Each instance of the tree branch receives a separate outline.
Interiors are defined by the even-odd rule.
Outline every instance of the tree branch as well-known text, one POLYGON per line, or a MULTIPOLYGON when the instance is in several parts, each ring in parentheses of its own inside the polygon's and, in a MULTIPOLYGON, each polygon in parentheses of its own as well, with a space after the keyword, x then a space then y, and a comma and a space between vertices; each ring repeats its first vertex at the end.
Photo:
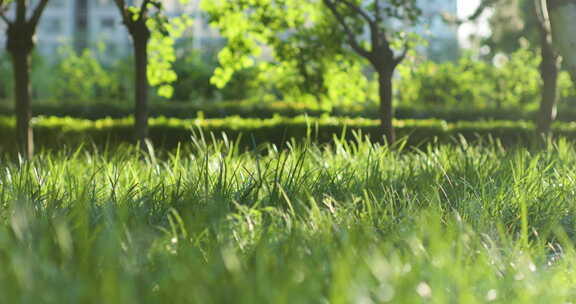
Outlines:
POLYGON ((551 34, 551 27, 546 0, 534 0, 535 5, 534 7, 536 16, 538 20, 538 24, 540 28, 543 32, 547 34, 551 34))
POLYGON ((466 19, 468 22, 477 20, 484 12, 485 10, 500 1, 501 0, 486 0, 482 1, 474 13, 466 19))
POLYGON ((2 20, 8 25, 12 24, 10 20, 5 16, 4 12, 0 12, 0 19, 2 20))
POLYGON ((148 6, 151 2, 151 0, 144 0, 141 5, 140 10, 140 17, 143 21, 145 19, 148 11, 148 6))
POLYGON ((25 22, 26 20, 26 9, 27 5, 25 0, 16 0, 16 22, 25 22))
MULTIPOLYGON (((380 49, 381 43, 381 35, 380 30, 378 26, 381 21, 383 20, 379 20, 379 14, 380 13, 376 12, 376 16, 374 19, 365 11, 359 6, 355 4, 349 0, 335 0, 342 2, 352 10, 362 17, 367 22, 370 29, 370 33, 372 46, 372 50, 380 49)), ((375 5, 380 6, 379 0, 376 0, 375 5)), ((384 40, 384 44, 388 44, 385 38, 384 40)))
POLYGON ((342 27, 348 37, 348 42, 352 49, 360 55, 366 58, 371 58, 371 53, 359 44, 354 33, 350 27, 346 22, 345 17, 337 10, 336 3, 331 1, 339 1, 337 0, 322 0, 327 7, 332 13, 338 22, 342 27))
POLYGON ((0 19, 2 20, 8 25, 12 24, 12 23, 7 17, 5 14, 6 10, 7 10, 7 6, 5 6, 6 2, 6 0, 0 0, 0 19))
POLYGON ((46 7, 49 1, 50 0, 40 0, 40 2, 34 10, 33 14, 29 22, 29 23, 32 27, 34 30, 36 28, 42 15, 42 14, 46 7))
MULTIPOLYGON (((384 18, 383 18, 381 9, 381 5, 380 0, 374 0, 374 10, 375 26, 376 32, 375 30, 371 28, 371 37, 373 45, 379 45, 381 37, 379 36, 381 35, 379 25, 382 24, 384 18)), ((387 45, 386 37, 384 37, 384 39, 387 45)))
POLYGON ((123 21, 124 23, 128 22, 128 18, 126 12, 126 5, 124 0, 114 0, 114 2, 119 10, 120 13, 123 21))
POLYGON ((370 24, 372 24, 376 22, 370 15, 359 6, 353 3, 348 0, 336 0, 336 1, 344 3, 347 6, 352 10, 362 17, 370 24))
POLYGON ((379 23, 382 22, 383 18, 381 13, 381 5, 380 0, 374 0, 374 10, 375 20, 377 24, 381 24, 379 23))
POLYGON ((401 54, 394 58, 394 66, 396 66, 400 64, 406 57, 409 50, 410 49, 406 43, 404 46, 401 54))
POLYGON ((443 14, 443 16, 446 21, 456 25, 461 25, 465 23, 472 22, 476 21, 486 10, 502 0, 483 0, 473 13, 469 16, 465 18, 461 19, 460 19, 456 16, 454 16, 450 14, 443 14))

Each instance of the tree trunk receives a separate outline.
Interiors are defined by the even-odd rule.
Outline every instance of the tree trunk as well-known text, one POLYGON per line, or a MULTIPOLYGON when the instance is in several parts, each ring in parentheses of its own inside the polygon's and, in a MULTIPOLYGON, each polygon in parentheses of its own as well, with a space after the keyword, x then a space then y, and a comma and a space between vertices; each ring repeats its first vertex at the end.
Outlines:
POLYGON ((378 73, 379 87, 380 107, 381 127, 383 131, 388 145, 393 145, 395 142, 395 131, 392 123, 394 115, 393 106, 393 85, 392 81, 393 71, 379 70, 378 73))
POLYGON ((557 111, 556 107, 557 101, 557 84, 561 61, 552 44, 548 33, 542 30, 541 31, 541 53, 542 61, 540 67, 541 78, 543 82, 542 93, 542 99, 540 103, 540 107, 536 121, 537 123, 537 130, 539 134, 545 134, 549 133, 552 122, 556 119, 557 111))
POLYGON ((134 115, 135 121, 135 138, 143 150, 146 150, 146 141, 148 134, 148 99, 149 85, 147 76, 148 56, 147 48, 148 38, 144 39, 140 39, 137 35, 133 36, 134 40, 135 72, 135 111, 134 115))
POLYGON ((30 75, 30 52, 22 51, 11 51, 14 77, 15 82, 14 87, 16 122, 16 135, 19 152, 24 158, 29 159, 33 156, 33 131, 30 123, 32 114, 31 109, 31 98, 30 75))
POLYGON ((558 51, 563 58, 565 66, 571 74, 572 79, 576 84, 576 52, 573 50, 576 50, 576 24, 576 0, 547 0, 550 19, 554 43, 558 51))

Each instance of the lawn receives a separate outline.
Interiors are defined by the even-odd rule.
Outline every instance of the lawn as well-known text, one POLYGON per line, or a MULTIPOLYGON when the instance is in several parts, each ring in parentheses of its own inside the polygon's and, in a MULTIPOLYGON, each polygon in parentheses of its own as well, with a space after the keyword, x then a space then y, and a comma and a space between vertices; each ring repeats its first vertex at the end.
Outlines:
POLYGON ((496 143, 479 145, 461 144, 432 146, 426 149, 395 151, 368 141, 337 141, 327 147, 303 142, 279 151, 273 145, 256 152, 242 152, 225 141, 209 145, 200 139, 161 159, 126 148, 114 153, 81 151, 42 153, 29 162, 3 161, 0 170, 0 303, 369 303, 566 303, 576 301, 576 254, 573 243, 576 238, 576 152, 571 142, 558 140, 545 149, 504 148, 496 143))

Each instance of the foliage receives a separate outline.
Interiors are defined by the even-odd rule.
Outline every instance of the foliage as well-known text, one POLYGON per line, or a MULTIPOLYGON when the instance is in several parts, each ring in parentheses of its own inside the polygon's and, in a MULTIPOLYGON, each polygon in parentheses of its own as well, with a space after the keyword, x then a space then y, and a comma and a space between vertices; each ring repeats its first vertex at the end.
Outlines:
MULTIPOLYGON (((61 115, 65 113, 72 116, 81 116, 90 111, 95 112, 91 117, 99 117, 100 113, 104 115, 118 116, 118 112, 125 113, 124 109, 128 102, 133 91, 133 78, 126 75, 133 75, 133 58, 129 56, 116 59, 105 58, 105 47, 85 51, 81 54, 76 54, 70 46, 62 46, 57 57, 48 58, 35 53, 33 57, 33 65, 32 76, 34 81, 33 92, 39 99, 34 106, 36 113, 43 113, 45 108, 50 108, 51 115, 61 115), (79 108, 78 112, 73 112, 73 108, 79 108), (97 106, 104 107, 101 111, 97 106), (115 111, 114 108, 123 108, 115 111)), ((217 63, 213 55, 194 51, 188 46, 181 46, 178 51, 179 55, 171 73, 177 73, 178 80, 170 85, 175 89, 171 101, 194 103, 191 107, 195 109, 192 113, 204 102, 240 100, 259 97, 265 95, 264 91, 252 81, 256 76, 255 70, 247 70, 237 73, 227 87, 220 89, 209 82, 217 63)), ((0 100, 10 99, 12 95, 12 68, 7 54, 0 55, 0 100)))
POLYGON ((400 94, 400 98, 404 104, 431 104, 440 107, 450 107, 463 105, 480 108, 485 106, 493 100, 489 98, 493 93, 493 86, 494 79, 489 79, 491 67, 488 63, 474 60, 464 55, 457 64, 451 62, 439 63, 428 61, 416 64, 404 64, 399 67, 399 72, 401 79, 398 85, 400 94))
MULTIPOLYGON (((472 107, 476 109, 489 108, 524 108, 531 110, 538 107, 541 96, 541 80, 539 72, 540 57, 533 49, 521 48, 508 57, 503 56, 493 65, 483 61, 474 60, 469 56, 463 56, 457 64, 449 62, 445 63, 424 62, 417 64, 407 64, 400 67, 400 71, 402 79, 399 83, 402 102, 410 104, 427 103, 443 107, 472 107)), ((571 90, 572 85, 567 75, 561 74, 559 85, 562 93, 561 98, 565 100, 573 98, 574 94, 571 90)))
POLYGON ((177 75, 173 68, 176 57, 175 43, 192 24, 192 19, 185 15, 179 17, 165 18, 150 18, 147 23, 152 33, 151 39, 148 48, 149 55, 148 62, 148 80, 151 86, 158 87, 157 91, 158 95, 169 99, 174 93, 173 83, 177 80, 177 75))
POLYGON ((203 102, 209 102, 237 100, 242 100, 263 95, 262 90, 254 83, 257 76, 255 69, 247 69, 235 74, 226 87, 220 89, 209 81, 218 65, 216 55, 215 57, 216 49, 214 52, 193 50, 190 45, 184 45, 180 44, 181 51, 174 65, 174 71, 178 76, 178 81, 174 83, 174 93, 170 100, 181 102, 188 102, 192 101, 198 105, 203 102))
POLYGON ((257 2, 225 1, 202 1, 203 9, 210 14, 213 25, 219 28, 221 33, 227 40, 227 44, 219 55, 220 67, 215 70, 213 83, 219 87, 226 85, 235 72, 255 66, 257 60, 262 61, 256 65, 264 80, 264 84, 276 88, 289 97, 311 94, 321 95, 325 93, 324 80, 326 65, 330 63, 327 57, 341 42, 341 36, 332 26, 329 19, 322 17, 321 4, 317 1, 266 1, 257 2))
MULTIPOLYGON (((377 105, 373 103, 364 104, 358 103, 351 103, 328 108, 325 102, 321 103, 304 100, 282 101, 266 100, 255 98, 249 100, 218 102, 209 101, 203 102, 203 97, 191 102, 167 102, 163 100, 157 100, 150 103, 150 117, 164 117, 187 119, 200 117, 213 118, 223 118, 229 116, 238 116, 244 118, 271 118, 277 115, 284 117, 293 117, 303 115, 318 117, 325 115, 339 117, 360 117, 374 119, 378 118, 377 105)), ((451 122, 462 121, 495 120, 533 120, 536 115, 537 109, 527 109, 523 107, 507 107, 502 109, 490 108, 480 109, 463 103, 458 106, 440 106, 429 103, 419 103, 417 104, 405 104, 398 106, 395 113, 397 119, 429 119, 434 118, 451 122)), ((121 118, 129 116, 133 110, 132 106, 123 99, 105 99, 82 103, 71 100, 39 100, 34 106, 34 115, 41 116, 73 117, 96 120, 108 117, 121 118)), ((560 106, 558 120, 567 122, 576 121, 576 110, 573 99, 564 99, 560 106)), ((0 103, 0 115, 10 116, 14 113, 13 104, 3 99, 0 103)), ((569 86, 565 88, 568 96, 573 96, 573 92, 569 86)), ((568 82, 570 85, 569 75, 563 74, 568 82)))
POLYGON ((536 45, 540 43, 540 36, 538 26, 538 22, 534 8, 534 0, 501 0, 494 2, 493 7, 492 14, 489 20, 490 30, 491 34, 482 42, 486 45, 490 47, 490 58, 499 53, 511 54, 522 47, 523 41, 529 40, 536 45))
MULTIPOLYGON (((221 33, 227 40, 227 45, 219 54, 220 67, 216 69, 212 82, 219 87, 225 86, 234 73, 250 67, 257 66, 263 84, 279 91, 282 99, 312 97, 317 100, 328 99, 336 104, 357 102, 376 97, 376 86, 366 74, 367 59, 359 54, 349 45, 351 33, 345 31, 323 1, 266 0, 260 1, 220 1, 203 1, 203 8, 210 14, 213 25, 220 29, 221 33)), ((380 7, 371 3, 360 7, 377 15, 385 15, 386 23, 377 16, 378 27, 389 42, 392 50, 401 51, 406 46, 409 50, 417 41, 414 36, 403 30, 403 26, 415 22, 419 13, 415 0, 399 2, 394 1, 388 2, 380 7)), ((370 43, 363 38, 370 36, 365 30, 368 26, 362 16, 355 14, 355 10, 347 9, 344 13, 347 20, 354 24, 354 40, 363 46, 370 43)))
MULTIPOLYGON (((378 120, 361 118, 313 117, 301 116, 289 118, 276 116, 268 119, 229 117, 218 119, 182 119, 159 117, 150 119, 150 140, 159 150, 169 150, 189 141, 192 134, 197 131, 217 135, 225 134, 230 140, 235 141, 244 149, 252 149, 261 144, 272 144, 282 147, 291 140, 299 141, 310 138, 322 144, 331 142, 335 136, 351 140, 355 139, 355 132, 359 132, 377 142, 384 138, 378 120)), ((394 127, 397 128, 399 138, 404 138, 408 146, 420 147, 431 142, 449 143, 460 137, 472 142, 500 139, 506 146, 538 144, 541 139, 536 134, 533 123, 525 121, 467 121, 449 122, 435 119, 419 120, 408 119, 394 121, 394 127)), ((64 147, 74 147, 88 144, 99 148, 112 147, 131 142, 133 120, 129 118, 116 119, 108 118, 94 121, 70 118, 38 117, 33 120, 37 139, 37 146, 46 149, 60 149, 64 147)), ((0 117, 0 151, 8 153, 13 152, 14 129, 14 118, 0 117)), ((553 135, 576 140, 576 126, 572 123, 559 123, 553 124, 553 135)))
POLYGON ((211 62, 207 62, 200 52, 190 51, 178 57, 174 66, 174 70, 178 76, 178 81, 174 83, 174 93, 171 98, 173 100, 183 102, 181 101, 214 99, 216 93, 216 89, 210 82, 210 78, 214 69, 211 62))
MULTIPOLYGON (((118 91, 114 92, 107 89, 104 93, 103 100, 108 102, 112 101, 116 106, 119 102, 122 105, 132 104, 130 102, 134 89, 134 79, 130 76, 134 74, 134 59, 131 55, 126 57, 121 58, 106 64, 104 67, 106 71, 113 79, 115 85, 118 91)), ((74 103, 73 99, 64 102, 67 103, 74 103)), ((104 60, 100 57, 99 57, 102 63, 104 60)))
MULTIPOLYGON (((169 17, 164 10, 164 2, 157 0, 144 0, 136 1, 114 0, 115 3, 122 17, 123 22, 131 35, 134 43, 146 43, 147 53, 146 63, 148 67, 146 76, 150 85, 157 88, 157 95, 170 99, 173 93, 172 83, 177 80, 177 76, 173 69, 173 64, 176 60, 176 55, 174 47, 177 38, 180 38, 192 23, 192 19, 188 16, 184 14, 173 17, 169 17)), ((188 0, 180 0, 180 3, 187 4, 188 0)))
POLYGON ((0 265, 0 302, 5 303, 281 303, 359 303, 372 302, 417 303, 565 303, 574 301, 575 215, 574 199, 576 154, 572 145, 561 140, 542 152, 531 152, 526 149, 503 150, 499 145, 431 147, 424 151, 394 151, 363 139, 352 143, 335 140, 332 148, 296 145, 282 152, 270 147, 259 153, 242 153, 229 141, 222 140, 212 147, 198 137, 195 144, 185 146, 164 160, 129 149, 95 155, 84 149, 73 153, 43 153, 28 163, 2 162, 0 173, 0 265))
POLYGON ((60 100, 74 100, 78 102, 84 103, 96 100, 104 96, 113 98, 115 95, 119 95, 119 84, 101 64, 91 50, 87 49, 78 55, 71 47, 65 47, 60 50, 60 57, 62 58, 51 72, 55 75, 54 79, 53 96, 60 100))

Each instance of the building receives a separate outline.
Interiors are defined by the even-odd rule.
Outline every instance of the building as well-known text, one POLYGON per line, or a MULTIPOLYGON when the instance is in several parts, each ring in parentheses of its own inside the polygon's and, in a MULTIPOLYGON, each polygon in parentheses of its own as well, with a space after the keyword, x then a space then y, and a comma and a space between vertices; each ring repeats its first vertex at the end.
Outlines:
MULTIPOLYGON (((69 41, 74 34, 74 24, 68 20, 74 15, 72 1, 68 0, 51 0, 41 20, 41 23, 38 29, 37 36, 42 48, 41 52, 50 54, 55 53, 59 45, 69 41)), ((6 37, 2 34, 0 37, 0 43, 3 51, 6 41, 6 37)), ((4 22, 0 22, 0 33, 5 33, 6 25, 4 22)), ((7 13, 9 19, 13 19, 14 8, 7 13)))
MULTIPOLYGON (((122 23, 121 17, 113 0, 51 0, 41 20, 37 36, 38 41, 37 46, 39 52, 49 57, 57 54, 59 49, 64 45, 72 46, 79 50, 86 48, 97 48, 105 45, 105 58, 118 58, 129 54, 131 47, 131 43, 128 33, 122 23)), ((458 14, 458 0, 418 0, 420 6, 423 10, 423 22, 416 30, 423 38, 429 41, 428 47, 422 50, 432 59, 442 61, 456 58, 458 54, 459 44, 457 27, 446 24, 442 18, 442 14, 446 13, 454 15, 458 14)), ((209 26, 206 17, 200 10, 200 0, 190 0, 186 5, 182 5, 179 0, 163 0, 168 15, 173 16, 186 13, 194 19, 194 25, 188 34, 192 39, 193 47, 197 49, 213 48, 217 44, 222 43, 217 31, 209 26)), ((0 34, 0 46, 5 44, 5 37, 0 34)), ((0 22, 0 33, 5 30, 4 24, 0 22)))
MULTIPOLYGON (((121 17, 113 0, 50 0, 39 25, 37 35, 37 48, 42 55, 52 56, 58 53, 58 49, 65 45, 73 46, 77 49, 92 48, 105 46, 106 58, 117 58, 129 54, 131 47, 131 42, 127 31, 122 22, 121 17)), ((187 5, 182 5, 179 0, 163 0, 168 15, 172 16, 187 14, 194 18, 194 25, 187 35, 193 37, 193 44, 194 48, 200 48, 215 41, 220 41, 216 30, 210 28, 205 17, 200 11, 199 4, 201 0, 190 0, 187 5)), ((0 34, 0 45, 5 46, 5 36, 0 34)), ((0 21, 0 33, 5 32, 5 25, 0 21)))
POLYGON ((453 16, 457 16, 459 4, 457 0, 419 0, 419 5, 422 9, 422 23, 416 30, 428 43, 425 49, 426 56, 433 60, 438 61, 453 60, 459 57, 459 47, 458 26, 449 24, 445 21, 443 16, 447 14, 453 16))

